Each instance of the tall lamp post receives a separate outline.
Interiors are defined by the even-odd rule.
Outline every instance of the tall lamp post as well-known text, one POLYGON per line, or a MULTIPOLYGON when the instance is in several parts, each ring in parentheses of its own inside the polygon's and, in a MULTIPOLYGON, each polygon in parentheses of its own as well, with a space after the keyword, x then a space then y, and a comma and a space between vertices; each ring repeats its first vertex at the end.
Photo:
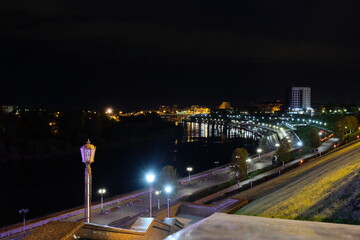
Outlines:
POLYGON ((26 213, 30 210, 28 209, 21 209, 20 208, 19 213, 23 215, 23 234, 25 238, 25 233, 27 232, 25 232, 26 218, 25 217, 26 213))
POLYGON ((153 174, 147 174, 146 177, 146 179, 149 184, 149 195, 150 201, 149 206, 150 204, 149 211, 149 216, 151 219, 152 215, 152 183, 153 183, 155 179, 155 175, 153 174))
POLYGON ((167 194, 167 202, 168 214, 168 218, 170 218, 170 194, 172 190, 172 187, 171 186, 167 186, 165 187, 165 191, 167 194))
POLYGON ((158 211, 160 208, 160 196, 158 196, 162 193, 160 192, 162 191, 158 190, 156 191, 155 192, 155 193, 158 198, 158 211))
MULTIPOLYGON (((277 142, 275 145, 276 149, 277 152, 280 146, 279 142, 278 144, 277 142)), ((282 161, 282 169, 284 169, 284 161, 282 161)), ((276 158, 277 160, 277 157, 276 158)))
POLYGON ((219 164, 219 161, 215 161, 214 163, 215 163, 217 169, 217 165, 219 164))
POLYGON ((102 188, 103 189, 99 189, 98 192, 101 196, 101 214, 103 214, 103 196, 106 192, 106 189, 102 188))
POLYGON ((194 169, 191 167, 187 167, 187 171, 189 172, 189 177, 188 182, 189 180, 189 184, 190 186, 190 181, 191 179, 190 172, 194 169))
POLYGON ((85 222, 90 224, 91 220, 91 208, 92 182, 92 174, 90 164, 94 162, 94 159, 96 147, 90 143, 89 139, 86 144, 80 148, 81 155, 82 157, 82 161, 86 164, 85 171, 85 222))

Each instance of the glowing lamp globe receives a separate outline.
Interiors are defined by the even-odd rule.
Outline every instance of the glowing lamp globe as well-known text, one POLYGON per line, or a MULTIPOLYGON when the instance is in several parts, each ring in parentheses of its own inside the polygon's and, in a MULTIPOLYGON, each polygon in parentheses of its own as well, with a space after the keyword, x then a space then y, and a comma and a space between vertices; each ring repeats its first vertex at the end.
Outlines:
POLYGON ((154 182, 155 178, 155 175, 151 173, 150 173, 146 175, 146 179, 148 183, 150 183, 154 182))
POLYGON ((172 188, 171 186, 170 186, 166 186, 165 188, 165 192, 169 194, 170 192, 171 194, 172 188))
POLYGON ((82 158, 82 161, 86 164, 90 164, 94 162, 94 159, 96 147, 94 145, 90 144, 90 142, 88 139, 87 144, 83 145, 80 149, 81 154, 82 158))

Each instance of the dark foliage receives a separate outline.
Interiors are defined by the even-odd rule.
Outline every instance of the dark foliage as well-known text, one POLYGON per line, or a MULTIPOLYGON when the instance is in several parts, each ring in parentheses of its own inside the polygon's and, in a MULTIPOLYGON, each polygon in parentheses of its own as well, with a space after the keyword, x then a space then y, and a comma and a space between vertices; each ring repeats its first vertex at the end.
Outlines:
POLYGON ((122 117, 119 119, 109 118, 107 115, 97 114, 93 112, 75 111, 66 111, 53 113, 42 111, 36 111, 22 112, 17 114, 0 112, 0 163, 19 161, 51 156, 58 156, 62 154, 74 153, 89 139, 95 144, 102 147, 137 143, 156 138, 168 137, 181 134, 181 129, 161 118, 155 114, 149 114, 137 116, 122 117))

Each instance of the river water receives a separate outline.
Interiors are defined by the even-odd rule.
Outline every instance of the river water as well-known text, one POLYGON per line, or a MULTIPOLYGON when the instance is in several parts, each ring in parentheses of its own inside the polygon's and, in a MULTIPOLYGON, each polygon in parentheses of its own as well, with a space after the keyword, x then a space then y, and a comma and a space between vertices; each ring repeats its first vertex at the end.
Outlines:
MULTIPOLYGON (((176 168, 180 176, 187 176, 186 168, 190 166, 194 169, 192 174, 216 167, 215 161, 220 165, 229 163, 233 150, 237 147, 245 147, 251 155, 260 142, 252 133, 242 129, 228 128, 222 125, 214 124, 185 122, 181 123, 184 129, 184 134, 182 139, 173 138, 156 140, 130 146, 126 146, 106 148, 101 146, 97 146, 95 161, 91 166, 93 173, 93 202, 99 201, 100 197, 97 193, 98 188, 107 188, 106 198, 147 187, 144 177, 147 171, 159 172, 164 165, 172 165, 176 168)), ((84 165, 81 160, 80 150, 78 154, 61 156, 49 159, 40 159, 30 162, 24 162, 20 165, 14 166, 6 166, 0 170, 1 189, 0 206, 0 227, 11 224, 21 222, 22 219, 18 211, 22 208, 28 208, 27 218, 36 218, 48 214, 82 205, 84 197, 84 165)))

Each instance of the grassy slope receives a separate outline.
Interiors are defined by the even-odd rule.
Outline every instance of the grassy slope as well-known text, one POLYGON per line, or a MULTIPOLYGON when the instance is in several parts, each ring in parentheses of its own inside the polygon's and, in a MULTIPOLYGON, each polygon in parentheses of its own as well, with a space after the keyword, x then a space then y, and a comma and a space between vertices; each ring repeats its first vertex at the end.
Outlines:
MULTIPOLYGON (((360 159, 359 155, 355 153, 345 158, 339 154, 347 150, 342 150, 314 160, 290 172, 263 184, 239 194, 238 197, 246 198, 253 201, 249 204, 238 211, 238 214, 256 215, 270 217, 296 219, 305 219, 309 220, 354 223, 360 223, 360 210, 357 206, 356 198, 360 197, 360 159), (332 159, 335 155, 340 157, 336 159, 332 159)), ((354 150, 360 146, 360 142, 349 147, 354 150)))

